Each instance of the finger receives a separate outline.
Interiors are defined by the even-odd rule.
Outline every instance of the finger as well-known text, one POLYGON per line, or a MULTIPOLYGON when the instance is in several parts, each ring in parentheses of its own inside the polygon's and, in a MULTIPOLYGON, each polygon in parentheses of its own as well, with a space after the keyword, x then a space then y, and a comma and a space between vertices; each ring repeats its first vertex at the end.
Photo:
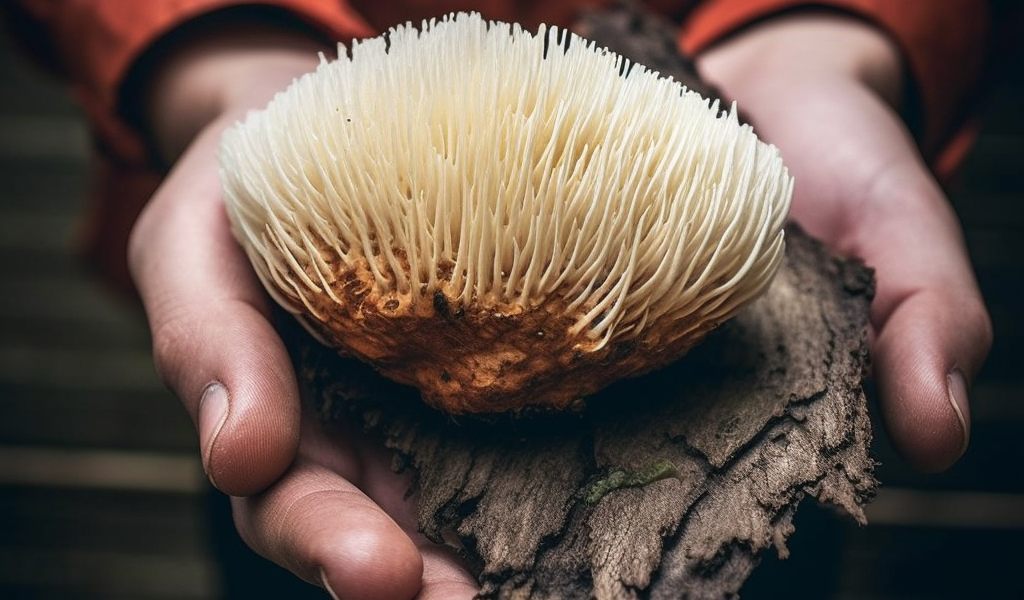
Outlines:
MULTIPOLYGON (((939 471, 952 465, 966 450, 970 436, 969 383, 983 363, 991 344, 991 325, 967 257, 957 221, 944 200, 935 195, 915 207, 916 200, 874 222, 860 242, 860 252, 877 270, 878 292, 872 308, 872 323, 877 335, 873 345, 875 375, 879 385, 882 415, 894 445, 912 464, 925 471, 939 471)), ((903 199, 893 198, 894 205, 900 205, 903 199)))
POLYGON ((479 587, 476 581, 460 563, 452 550, 437 545, 424 538, 419 546, 424 566, 421 591, 417 598, 419 600, 470 600, 476 597, 479 587))
POLYGON ((419 551, 401 528, 361 491, 338 474, 326 468, 300 459, 284 477, 268 491, 260 496, 232 499, 236 526, 243 539, 258 553, 290 570, 306 581, 324 586, 334 598, 398 600, 413 598, 420 589, 424 566, 419 551))
POLYGON ((479 590, 479 586, 464 562, 454 550, 431 541, 418 530, 416 515, 418 496, 407 494, 413 485, 411 473, 395 474, 391 468, 392 451, 386 449, 380 441, 347 424, 339 423, 325 436, 309 438, 313 446, 321 444, 324 451, 317 453, 331 460, 330 467, 337 472, 359 474, 360 486, 387 514, 391 515, 419 549, 423 563, 423 575, 418 600, 468 600, 474 598, 479 590), (356 470, 351 461, 344 458, 357 452, 361 469, 356 470))
POLYGON ((232 238, 221 200, 215 154, 220 129, 211 129, 201 135, 176 166, 141 217, 132 234, 129 263, 147 313, 153 338, 154 358, 158 373, 185 405, 197 426, 204 467, 214 485, 230 495, 246 495, 262 490, 281 475, 293 459, 298 441, 299 400, 295 378, 287 352, 268 320, 268 305, 245 257, 232 238))

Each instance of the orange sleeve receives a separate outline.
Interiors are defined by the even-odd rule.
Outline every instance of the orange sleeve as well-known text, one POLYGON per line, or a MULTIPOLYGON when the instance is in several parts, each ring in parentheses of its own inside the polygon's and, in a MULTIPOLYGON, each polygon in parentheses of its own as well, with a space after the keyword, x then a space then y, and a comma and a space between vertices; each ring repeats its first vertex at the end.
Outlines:
POLYGON ((927 157, 933 158, 959 129, 965 116, 965 103, 979 82, 986 53, 990 19, 988 3, 982 0, 707 0, 698 4, 683 23, 680 41, 682 50, 693 55, 725 36, 755 21, 789 9, 811 7, 835 8, 858 16, 884 29, 900 47, 919 96, 923 128, 918 134, 922 149, 927 157))
POLYGON ((234 0, 22 0, 19 8, 41 27, 49 38, 51 51, 89 117, 108 153, 128 162, 141 161, 145 153, 143 144, 134 131, 119 118, 117 102, 121 85, 134 62, 161 37, 185 22, 216 10, 243 5, 281 8, 288 11, 330 39, 345 39, 370 35, 370 27, 342 1, 291 0, 244 1, 234 0))

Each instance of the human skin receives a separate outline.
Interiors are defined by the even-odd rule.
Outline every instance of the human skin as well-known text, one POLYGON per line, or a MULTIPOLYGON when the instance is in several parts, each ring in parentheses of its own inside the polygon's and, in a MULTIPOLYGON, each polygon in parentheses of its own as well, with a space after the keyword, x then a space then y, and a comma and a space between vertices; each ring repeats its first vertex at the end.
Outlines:
MULTIPOLYGON (((196 422, 205 471, 215 486, 231 496, 236 527, 250 547, 305 579, 345 598, 471 598, 476 583, 454 555, 430 543, 415 531, 414 498, 404 498, 408 478, 391 473, 385 451, 345 423, 328 430, 301 411, 294 371, 272 323, 270 302, 230 232, 221 196, 216 154, 221 132, 249 109, 259 108, 297 76, 316 67, 315 51, 324 49, 303 33, 243 24, 239 28, 191 38, 164 56, 148 82, 144 114, 156 147, 173 167, 134 227, 128 258, 149 319, 158 371, 196 422)), ((980 366, 991 342, 991 327, 966 256, 958 221, 922 161, 897 112, 903 75, 898 53, 883 34, 852 18, 824 13, 795 13, 751 27, 710 49, 697 60, 702 74, 740 104, 763 138, 778 145, 797 182, 792 217, 838 252, 861 257, 877 269, 878 292, 872 307, 872 346, 884 420, 896 446, 913 465, 938 471, 955 462, 965 448, 969 426, 966 384, 980 366)))
POLYGON ((796 180, 791 217, 837 252, 862 259, 876 270, 877 292, 871 307, 871 350, 882 416, 892 442, 909 463, 924 471, 940 471, 954 464, 967 448, 970 428, 968 385, 981 366, 992 344, 992 327, 966 252, 959 220, 922 159, 898 112, 904 80, 899 54, 889 39, 870 25, 837 13, 800 13, 752 27, 703 54, 697 61, 700 73, 738 103, 761 137, 777 146, 796 180))

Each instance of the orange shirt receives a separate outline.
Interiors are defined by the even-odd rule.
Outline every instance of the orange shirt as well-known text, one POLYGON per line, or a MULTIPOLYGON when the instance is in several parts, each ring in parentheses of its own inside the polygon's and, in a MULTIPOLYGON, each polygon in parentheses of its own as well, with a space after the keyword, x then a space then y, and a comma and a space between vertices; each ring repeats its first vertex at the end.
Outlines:
MULTIPOLYGON (((103 270, 117 281, 127 282, 124 259, 129 227, 161 176, 152 170, 140 136, 121 117, 117 103, 120 87, 135 61, 154 43, 180 24, 216 10, 237 5, 262 5, 286 10, 332 39, 343 40, 372 36, 399 22, 418 20, 454 11, 477 10, 488 18, 534 25, 541 22, 568 26, 581 8, 603 4, 601 0, 83 0, 20 0, 16 7, 44 32, 51 52, 87 113, 107 159, 97 180, 96 199, 100 204, 85 244, 103 270)), ((952 164, 957 157, 940 156, 943 149, 961 152, 967 144, 956 143, 955 133, 963 130, 965 104, 980 75, 985 56, 989 23, 988 3, 982 0, 649 0, 645 3, 680 22, 679 44, 683 51, 693 54, 746 25, 786 10, 803 7, 833 7, 877 24, 893 38, 902 51, 923 110, 923 121, 919 139, 923 152, 932 164, 952 164)))

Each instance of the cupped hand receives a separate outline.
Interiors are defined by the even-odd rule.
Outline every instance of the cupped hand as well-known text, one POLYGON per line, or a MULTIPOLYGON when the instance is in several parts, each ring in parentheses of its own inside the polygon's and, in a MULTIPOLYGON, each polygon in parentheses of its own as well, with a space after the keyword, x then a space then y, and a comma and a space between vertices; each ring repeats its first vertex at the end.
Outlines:
POLYGON ((859 257, 876 270, 877 290, 871 309, 871 351, 883 418, 893 443, 907 460, 922 470, 939 471, 953 464, 966 450, 970 433, 969 382, 981 366, 992 342, 991 324, 968 259, 959 222, 924 162, 897 111, 904 75, 897 50, 882 32, 853 18, 836 14, 798 13, 756 25, 705 53, 697 62, 702 74, 738 103, 762 138, 778 146, 796 182, 791 217, 838 252, 859 257))
POLYGON ((274 31, 255 37, 249 31, 244 39, 259 39, 258 46, 229 42, 230 35, 198 43, 171 58, 153 85, 150 113, 155 142, 174 166, 133 228, 129 256, 131 270, 145 307, 153 338, 154 358, 159 374, 185 405, 198 429, 204 469, 216 487, 231 495, 236 525, 244 539, 259 553, 343 598, 472 598, 476 588, 474 580, 452 555, 415 532, 414 499, 404 498, 409 482, 391 471, 383 449, 355 431, 325 431, 312 419, 302 417, 296 380, 287 351, 271 323, 269 301, 243 252, 233 238, 221 195, 217 155, 221 133, 248 110, 264 106, 273 93, 316 65, 315 48, 303 39, 275 38, 274 31))
POLYGON ((378 441, 343 423, 328 426, 320 424, 313 415, 304 417, 298 458, 286 474, 265 493, 245 498, 231 498, 236 528, 250 547, 311 583, 323 585, 334 598, 453 600, 473 598, 478 588, 475 580, 451 550, 430 542, 416 530, 415 499, 404 496, 412 482, 391 472, 389 452, 378 441))

